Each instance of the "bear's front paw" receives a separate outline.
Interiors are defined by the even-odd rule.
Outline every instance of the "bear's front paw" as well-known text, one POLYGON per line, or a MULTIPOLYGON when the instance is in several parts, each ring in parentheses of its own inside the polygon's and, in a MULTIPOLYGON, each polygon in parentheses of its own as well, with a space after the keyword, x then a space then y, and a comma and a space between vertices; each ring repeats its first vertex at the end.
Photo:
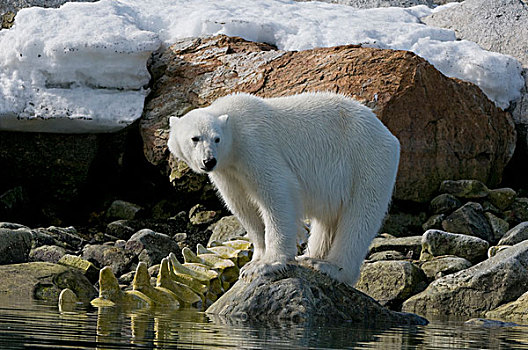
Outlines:
POLYGON ((260 261, 252 261, 243 266, 240 273, 240 278, 246 282, 250 282, 258 276, 281 273, 287 268, 287 264, 283 262, 276 262, 268 263, 260 261))

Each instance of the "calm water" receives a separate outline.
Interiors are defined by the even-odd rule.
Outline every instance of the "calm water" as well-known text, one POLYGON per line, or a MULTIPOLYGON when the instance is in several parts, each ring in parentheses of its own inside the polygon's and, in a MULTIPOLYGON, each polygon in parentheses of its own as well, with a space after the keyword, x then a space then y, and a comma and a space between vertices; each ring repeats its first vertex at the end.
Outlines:
POLYGON ((475 326, 465 326, 459 321, 442 322, 433 320, 429 325, 416 327, 397 327, 381 329, 365 329, 346 324, 331 327, 323 325, 315 327, 305 327, 293 325, 254 325, 230 323, 220 320, 212 320, 202 313, 195 311, 144 310, 128 311, 111 308, 101 309, 89 308, 61 314, 56 306, 35 303, 5 302, 0 299, 0 349, 181 349, 390 349, 528 349, 528 327, 496 328, 492 329, 475 326))

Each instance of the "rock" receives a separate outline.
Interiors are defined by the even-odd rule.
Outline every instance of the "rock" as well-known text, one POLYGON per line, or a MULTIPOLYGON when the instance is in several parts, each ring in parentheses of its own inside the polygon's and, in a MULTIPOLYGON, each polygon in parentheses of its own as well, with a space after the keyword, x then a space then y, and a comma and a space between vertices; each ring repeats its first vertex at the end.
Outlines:
MULTIPOLYGON (((394 7, 409 7, 421 5, 425 5, 432 8, 436 1, 430 0, 317 0, 323 2, 330 3, 346 5, 352 6, 352 7, 365 9, 366 8, 394 7)), ((313 0, 294 0, 300 2, 307 2, 313 0)))
POLYGON ((508 230, 509 228, 509 224, 507 221, 500 218, 489 212, 485 212, 485 215, 491 228, 493 233, 493 237, 492 242, 498 242, 505 234, 508 230))
POLYGON ((510 223, 514 223, 516 224, 524 221, 528 221, 528 198, 524 197, 519 197, 514 200, 509 210, 504 213, 510 223))
POLYGON ((432 260, 424 262, 421 266, 422 271, 423 271, 429 280, 437 279, 447 275, 453 273, 466 269, 472 266, 471 262, 464 258, 459 257, 455 256, 439 256, 437 257, 433 257, 432 260))
POLYGON ((0 228, 0 265, 5 264, 12 264, 26 262, 28 261, 31 244, 32 235, 30 230, 24 227, 14 228, 15 229, 5 228, 0 228))
POLYGON ((292 321, 298 323, 333 323, 350 322, 354 324, 373 325, 379 322, 393 324, 427 324, 426 320, 415 315, 407 314, 391 311, 381 306, 371 298, 356 290, 346 285, 338 283, 327 276, 303 266, 292 264, 283 273, 262 275, 257 277, 248 283, 243 280, 239 280, 221 297, 207 309, 206 313, 237 319, 272 322, 292 321))
MULTIPOLYGON (((503 169, 511 157, 515 143, 515 131, 511 117, 494 106, 477 86, 459 80, 447 78, 423 59, 410 52, 346 46, 291 52, 277 50, 270 45, 247 42, 241 38, 216 37, 185 39, 154 55, 148 65, 154 80, 150 99, 145 106, 145 112, 140 124, 146 158, 168 175, 172 171, 181 172, 175 162, 167 159, 166 144, 169 115, 181 116, 192 108, 206 106, 219 97, 232 92, 243 91, 263 97, 287 95, 308 91, 333 91, 353 96, 374 109, 377 115, 400 141, 402 149, 398 177, 394 195, 396 199, 424 202, 430 200, 438 188, 439 180, 472 178, 485 182, 489 187, 500 183, 503 169), (414 109, 408 106, 421 106, 414 109)), ((178 181, 186 182, 183 175, 178 181)))
POLYGON ((217 218, 218 214, 216 211, 206 210, 205 206, 201 205, 202 204, 198 204, 194 206, 189 210, 189 221, 194 225, 202 225, 209 224, 217 218))
POLYGON ((124 273, 129 271, 134 257, 136 256, 127 250, 126 246, 104 245, 86 245, 82 251, 82 255, 83 259, 90 261, 100 268, 106 267, 106 266, 110 267, 115 274, 119 276, 124 273))
POLYGON ((485 316, 489 318, 495 318, 511 320, 515 320, 519 321, 524 322, 528 321, 528 292, 526 292, 517 299, 505 304, 498 307, 485 313, 485 316))
POLYGON ((492 229, 485 215, 484 214, 482 206, 478 203, 472 202, 465 203, 465 205, 458 209, 444 219, 442 226, 445 231, 473 236, 481 238, 489 242, 493 242, 494 238, 492 229))
POLYGON ((506 233, 498 243, 498 245, 514 245, 528 239, 528 220, 519 224, 508 231, 506 233))
POLYGON ((502 188, 498 189, 494 189, 489 191, 489 199, 490 203, 502 211, 506 209, 512 204, 514 200, 517 195, 516 191, 510 188, 502 188))
POLYGON ((453 195, 448 193, 444 193, 432 199, 430 203, 430 207, 432 212, 436 214, 448 214, 457 209, 462 205, 461 201, 453 195))
POLYGON ((376 261, 378 262, 366 263, 362 265, 359 279, 354 287, 372 297, 382 305, 388 307, 393 310, 399 310, 403 301, 415 294, 424 290, 427 285, 425 281, 426 277, 421 269, 409 261, 376 261))
POLYGON ((32 249, 29 254, 29 261, 32 262, 39 261, 43 262, 58 263, 59 261, 66 253, 65 249, 61 247, 53 245, 45 245, 32 249))
POLYGON ((59 308, 59 312, 70 312, 74 311, 76 304, 79 302, 77 297, 71 289, 67 288, 63 289, 59 295, 58 304, 59 308))
POLYGON ((172 252, 179 252, 180 248, 177 243, 168 236, 164 234, 153 231, 149 229, 144 229, 135 233, 126 243, 125 249, 138 256, 140 261, 145 262, 147 266, 151 266, 160 263, 161 260, 166 257, 172 252))
POLYGON ((64 228, 60 227, 51 226, 47 228, 38 228, 37 231, 46 235, 53 237, 54 241, 64 247, 72 250, 76 250, 81 248, 85 241, 79 235, 76 229, 72 226, 64 228))
POLYGON ((448 8, 442 11, 438 11, 429 16, 422 19, 423 22, 431 26, 447 28, 455 31, 458 39, 470 40, 477 43, 486 50, 510 55, 519 59, 524 66, 528 66, 528 11, 522 1, 516 0, 467 0, 457 6, 448 8))
POLYGON ((422 243, 422 236, 410 236, 412 237, 390 238, 382 238, 378 237, 374 239, 369 248, 369 252, 367 256, 371 257, 370 256, 374 253, 384 251, 397 251, 406 257, 411 259, 414 258, 418 258, 420 255, 422 243))
POLYGON ((72 290, 81 302, 88 302, 97 295, 97 292, 89 280, 77 269, 61 265, 43 262, 28 263, 0 266, 0 294, 8 296, 14 296, 19 299, 31 300, 31 299, 52 301, 57 304, 60 293, 63 289, 68 288, 72 290))
POLYGON ((423 234, 421 242, 422 246, 422 250, 420 260, 428 260, 431 258, 446 255, 454 255, 468 260, 473 263, 477 263, 487 258, 487 251, 490 243, 477 237, 460 234, 449 233, 439 230, 428 230, 423 234))
POLYGON ((445 218, 445 214, 438 214, 431 216, 422 226, 422 230, 426 231, 430 229, 441 229, 442 227, 442 223, 445 218))
POLYGON ((422 224, 426 219, 426 214, 422 212, 418 214, 413 214, 402 212, 397 212, 395 213, 390 213, 386 216, 382 227, 380 232, 385 232, 397 237, 411 236, 416 235, 422 232, 422 224))
POLYGON ((237 218, 234 215, 223 217, 215 223, 208 228, 213 232, 206 246, 210 246, 212 241, 217 241, 221 243, 229 240, 233 238, 245 236, 246 231, 242 225, 237 218))
POLYGON ((78 256, 67 254, 60 259, 58 263, 61 265, 72 267, 77 269, 81 271, 84 276, 91 282, 94 283, 98 281, 99 275, 99 269, 90 262, 78 256))
POLYGON ((424 291, 410 298, 403 303, 402 311, 413 312, 423 315, 431 314, 440 315, 479 316, 490 310, 494 309, 500 305, 516 299, 528 290, 528 240, 502 251, 494 256, 480 263, 469 268, 433 281, 424 291))
POLYGON ((107 219, 112 220, 131 220, 137 218, 138 214, 144 209, 142 207, 136 204, 129 202, 121 200, 114 200, 111 204, 106 213, 107 219))
POLYGON ((372 253, 368 258, 368 262, 372 262, 386 260, 403 260, 406 258, 401 252, 395 251, 379 251, 381 252, 372 253))
POLYGON ((499 252, 503 250, 507 249, 511 247, 511 245, 496 245, 498 246, 493 246, 488 249, 488 258, 492 258, 491 257, 496 255, 499 252))
POLYGON ((489 190, 483 182, 476 180, 446 180, 441 183, 440 187, 440 191, 460 198, 473 199, 479 198, 483 198, 488 196, 489 190))
POLYGON ((521 325, 515 323, 509 322, 504 322, 496 320, 485 319, 481 318, 474 318, 464 322, 464 325, 469 326, 477 326, 487 328, 491 328, 512 327, 516 327, 521 325))
MULTIPOLYGON (((528 157, 528 32, 528 13, 525 2, 517 0, 467 0, 457 6, 436 12, 422 20, 429 25, 446 28, 454 30, 458 39, 463 39, 475 42, 484 49, 510 55, 518 59, 523 65, 523 76, 525 80, 525 87, 520 98, 513 104, 512 113, 518 134, 518 140, 513 161, 513 168, 527 170, 526 157, 528 157)), ((522 185, 525 175, 521 174, 516 176, 522 185)))
POLYGON ((130 238, 137 230, 128 225, 128 220, 117 220, 109 223, 106 227, 106 233, 117 238, 126 240, 130 238))

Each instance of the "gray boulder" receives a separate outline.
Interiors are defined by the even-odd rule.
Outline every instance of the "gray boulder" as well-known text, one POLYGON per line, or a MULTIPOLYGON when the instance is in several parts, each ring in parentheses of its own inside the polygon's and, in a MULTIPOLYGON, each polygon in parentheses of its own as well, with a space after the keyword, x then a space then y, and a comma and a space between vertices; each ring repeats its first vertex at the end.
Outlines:
POLYGON ((208 242, 208 247, 213 241, 224 242, 232 238, 244 236, 246 233, 246 231, 238 219, 233 215, 223 217, 215 223, 210 226, 209 228, 212 232, 208 242))
POLYGON ((410 236, 412 237, 390 238, 380 237, 376 237, 371 244, 369 248, 368 256, 370 257, 373 253, 385 251, 396 251, 400 253, 407 258, 411 258, 417 259, 420 255, 422 243, 422 236, 410 236))
POLYGON ((453 195, 448 193, 443 193, 432 199, 430 203, 430 207, 432 212, 436 214, 447 214, 459 208, 462 204, 460 200, 453 195))
MULTIPOLYGON (((28 260, 32 242, 32 235, 30 230, 25 227, 20 227, 18 228, 0 228, 0 264, 11 264, 27 262, 28 260)), ((18 226, 10 226, 14 227, 18 226)))
POLYGON ((494 256, 480 263, 469 268, 433 281, 423 292, 413 296, 403 303, 402 311, 413 312, 423 315, 431 314, 442 315, 479 316, 505 303, 515 300, 528 290, 528 240, 499 252, 494 256))
POLYGON ((404 300, 415 294, 424 290, 426 286, 426 277, 423 271, 414 264, 408 261, 376 261, 378 262, 366 263, 362 265, 360 277, 355 286, 355 288, 372 297, 382 305, 394 310, 398 310, 401 306, 404 300))
POLYGON ((514 201, 508 211, 505 212, 506 219, 511 223, 517 223, 525 221, 528 221, 528 197, 517 197, 514 201))
POLYGON ((514 245, 528 239, 528 220, 519 224, 508 231, 506 233, 503 237, 498 243, 498 245, 514 245))
POLYGON ((406 258, 405 257, 401 252, 388 250, 390 251, 384 251, 373 253, 369 256, 368 261, 369 262, 381 261, 388 260, 403 260, 406 258))
POLYGON ((129 202, 121 200, 114 200, 111 204, 107 210, 106 215, 107 219, 112 220, 131 220, 137 218, 138 214, 144 209, 142 207, 136 204, 129 202))
POLYGON ((491 228, 493 235, 492 243, 493 242, 498 242, 506 233, 509 229, 509 223, 505 220, 497 216, 490 212, 485 212, 485 215, 491 228))
POLYGON ((281 273, 261 275, 248 282, 240 279, 221 297, 207 309, 206 313, 223 316, 232 319, 239 319, 252 321, 281 322, 285 320, 300 323, 334 323, 349 322, 356 324, 372 326, 379 323, 400 324, 427 324, 426 320, 416 315, 391 311, 383 307, 373 299, 358 291, 344 284, 337 282, 329 277, 311 269, 297 264, 291 264, 281 273))
POLYGON ((482 206, 478 203, 472 202, 468 202, 460 208, 454 211, 453 213, 446 217, 442 223, 442 227, 445 231, 473 236, 481 238, 491 243, 494 239, 493 231, 484 213, 482 206))
POLYGON ((54 245, 46 245, 31 249, 29 255, 29 261, 34 262, 39 261, 43 262, 58 263, 59 261, 66 253, 65 249, 61 247, 54 245))
POLYGON ((139 261, 145 262, 149 267, 159 263, 164 258, 168 256, 171 252, 175 253, 181 250, 177 242, 167 235, 153 231, 149 229, 144 229, 135 233, 127 242, 125 246, 125 250, 139 257, 139 261))
POLYGON ((93 263, 100 268, 107 266, 111 268, 113 273, 117 276, 129 271, 134 257, 136 256, 121 246, 116 246, 113 244, 104 244, 102 245, 86 245, 82 251, 82 258, 93 263))
POLYGON ((517 195, 516 191, 510 188, 501 188, 497 189, 493 189, 489 191, 489 202, 500 210, 504 210, 508 208, 512 204, 514 200, 517 195))
POLYGON ((449 233, 439 230, 428 230, 423 235, 421 240, 422 244, 421 260, 430 260, 431 258, 446 255, 454 255, 468 260, 473 263, 477 263, 487 258, 487 251, 489 247, 489 243, 486 241, 477 237, 460 234, 449 233))
POLYGON ((429 280, 437 279, 445 276, 468 268, 472 266, 471 262, 464 258, 455 256, 440 256, 438 257, 434 257, 432 260, 424 262, 421 266, 422 271, 423 271, 429 280))

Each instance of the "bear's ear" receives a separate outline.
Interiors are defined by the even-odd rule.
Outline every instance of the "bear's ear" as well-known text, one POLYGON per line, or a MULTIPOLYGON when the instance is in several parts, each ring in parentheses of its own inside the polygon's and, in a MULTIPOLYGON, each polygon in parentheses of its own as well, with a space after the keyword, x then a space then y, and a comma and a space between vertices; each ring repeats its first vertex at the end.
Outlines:
POLYGON ((171 128, 175 126, 178 122, 180 118, 172 116, 169 119, 169 125, 171 128))
POLYGON ((228 120, 229 116, 226 114, 222 115, 217 118, 219 119, 221 123, 226 124, 228 120))

